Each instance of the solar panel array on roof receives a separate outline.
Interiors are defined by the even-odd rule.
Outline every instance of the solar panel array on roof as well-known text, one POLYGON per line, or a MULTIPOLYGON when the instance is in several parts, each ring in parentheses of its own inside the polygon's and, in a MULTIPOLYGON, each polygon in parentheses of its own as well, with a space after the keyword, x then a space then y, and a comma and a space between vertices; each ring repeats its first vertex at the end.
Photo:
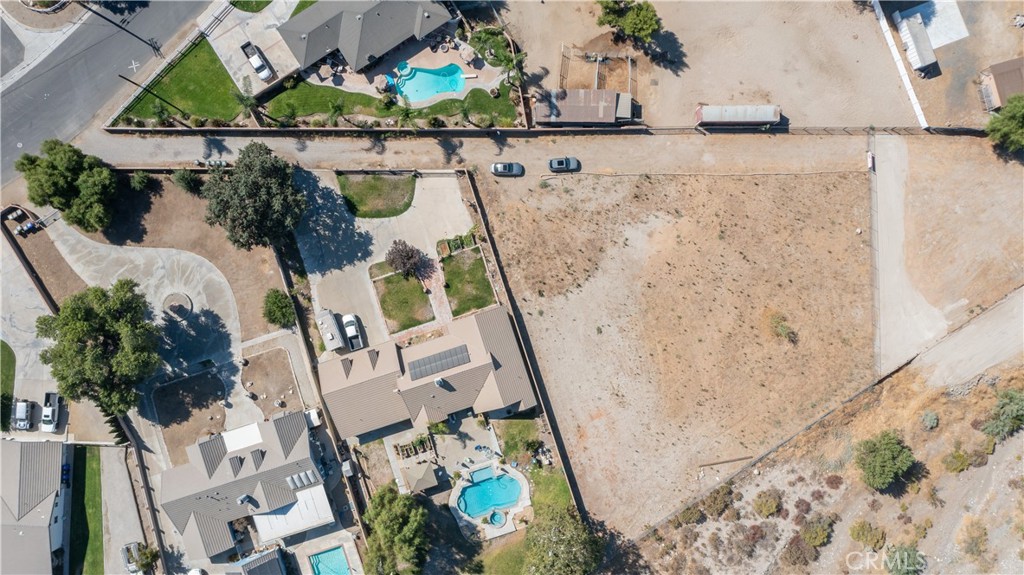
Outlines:
POLYGON ((409 363, 409 370, 411 379, 415 380, 431 376, 446 370, 469 363, 470 359, 467 345, 463 345, 440 352, 431 355, 420 359, 414 360, 409 363))

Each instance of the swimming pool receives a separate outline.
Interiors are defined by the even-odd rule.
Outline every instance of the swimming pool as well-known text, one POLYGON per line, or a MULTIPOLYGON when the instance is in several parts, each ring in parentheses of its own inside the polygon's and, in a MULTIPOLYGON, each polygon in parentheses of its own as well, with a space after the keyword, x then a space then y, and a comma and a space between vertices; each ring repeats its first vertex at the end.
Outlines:
POLYGON ((495 476, 494 470, 490 467, 471 472, 472 484, 464 488, 458 498, 458 509, 472 518, 478 518, 486 515, 494 511, 508 509, 519 500, 521 489, 519 481, 507 474, 495 476))
POLYGON ((342 548, 339 547, 318 553, 309 557, 309 559, 314 575, 350 575, 350 571, 346 556, 342 548))
POLYGON ((460 92, 465 86, 462 69, 458 65, 453 63, 437 69, 430 69, 409 67, 407 62, 403 62, 398 65, 399 76, 395 79, 389 78, 390 82, 394 85, 398 93, 412 103, 429 99, 439 94, 460 92))

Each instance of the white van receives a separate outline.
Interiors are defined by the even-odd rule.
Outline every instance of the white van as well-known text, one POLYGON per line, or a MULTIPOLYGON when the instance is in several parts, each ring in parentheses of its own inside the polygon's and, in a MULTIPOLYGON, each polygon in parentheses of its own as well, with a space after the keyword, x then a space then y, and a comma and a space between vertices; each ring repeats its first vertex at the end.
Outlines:
POLYGON ((14 415, 16 429, 24 431, 31 429, 33 406, 32 402, 25 400, 17 400, 15 404, 14 415))

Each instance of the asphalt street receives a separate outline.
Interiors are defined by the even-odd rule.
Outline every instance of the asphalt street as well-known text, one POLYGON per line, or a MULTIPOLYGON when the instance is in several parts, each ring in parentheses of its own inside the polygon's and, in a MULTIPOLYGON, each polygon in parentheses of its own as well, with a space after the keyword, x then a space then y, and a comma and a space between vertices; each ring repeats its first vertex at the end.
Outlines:
POLYGON ((210 3, 205 1, 134 2, 127 10, 123 2, 92 3, 85 21, 59 47, 44 58, 28 73, 0 94, 0 183, 7 183, 17 176, 12 164, 23 152, 37 153, 42 140, 53 138, 69 141, 83 129, 94 115, 124 84, 121 74, 140 83, 145 80, 141 70, 150 59, 171 56, 174 46, 163 46, 184 24, 198 17, 210 3))

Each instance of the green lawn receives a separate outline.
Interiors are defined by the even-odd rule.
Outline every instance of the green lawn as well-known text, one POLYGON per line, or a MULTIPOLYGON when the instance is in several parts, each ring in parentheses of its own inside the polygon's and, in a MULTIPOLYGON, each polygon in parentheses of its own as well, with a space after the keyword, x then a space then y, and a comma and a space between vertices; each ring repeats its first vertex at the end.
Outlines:
POLYGON ((524 565, 526 561, 526 546, 523 539, 516 542, 506 544, 493 551, 486 552, 480 556, 484 566, 484 573, 488 575, 522 575, 524 565))
MULTIPOLYGON (((300 117, 318 114, 329 114, 332 105, 342 99, 342 115, 358 114, 379 117, 398 116, 397 107, 387 110, 380 108, 378 99, 364 94, 345 92, 332 87, 320 86, 304 81, 289 90, 284 90, 267 103, 268 116, 275 117, 286 115, 289 104, 293 107, 295 116, 300 117)), ((473 89, 465 98, 470 113, 474 120, 480 122, 483 116, 498 126, 511 126, 517 117, 517 109, 508 97, 510 87, 502 84, 500 98, 494 98, 483 89, 473 89)), ((414 118, 425 119, 435 116, 456 116, 460 114, 460 100, 448 99, 436 103, 426 108, 414 110, 414 118)))
POLYGON ((74 453, 73 486, 71 520, 71 533, 70 572, 86 575, 104 575, 104 565, 101 477, 99 448, 94 446, 75 446, 74 453))
POLYGON ((292 12, 291 17, 294 17, 301 12, 305 10, 314 4, 318 0, 300 0, 296 7, 292 12))
POLYGON ((464 250, 443 260, 446 285, 445 290, 453 311, 453 315, 457 317, 476 309, 482 309, 495 303, 494 295, 479 247, 468 250, 464 250))
POLYGON ((428 295, 424 293, 421 284, 415 277, 405 278, 400 274, 395 274, 374 282, 382 310, 391 333, 402 331, 430 321, 434 318, 428 295))
POLYGON ((233 96, 237 89, 209 42, 203 39, 179 60, 158 83, 149 87, 149 91, 126 111, 125 115, 140 118, 155 118, 154 105, 162 98, 166 107, 171 114, 181 116, 183 112, 203 118, 214 118, 230 122, 244 110, 233 96))
POLYGON ((524 445, 526 441, 538 438, 538 429, 534 419, 514 418, 495 419, 491 422, 503 443, 503 454, 507 459, 512 460, 525 453, 524 445))
POLYGON ((353 214, 360 218, 385 218, 397 216, 405 212, 413 201, 416 180, 413 176, 403 177, 384 177, 377 175, 358 177, 350 177, 341 173, 338 177, 339 188, 353 214))
POLYGON ((385 260, 380 262, 377 262, 371 265, 369 269, 369 274, 372 281, 385 275, 392 274, 394 270, 385 260))
POLYGON ((8 431, 10 422, 15 374, 15 370, 16 358, 12 348, 4 341, 0 340, 0 427, 4 431, 8 431))
POLYGON ((242 11, 253 13, 259 12, 271 3, 271 0, 231 0, 231 5, 242 11))

